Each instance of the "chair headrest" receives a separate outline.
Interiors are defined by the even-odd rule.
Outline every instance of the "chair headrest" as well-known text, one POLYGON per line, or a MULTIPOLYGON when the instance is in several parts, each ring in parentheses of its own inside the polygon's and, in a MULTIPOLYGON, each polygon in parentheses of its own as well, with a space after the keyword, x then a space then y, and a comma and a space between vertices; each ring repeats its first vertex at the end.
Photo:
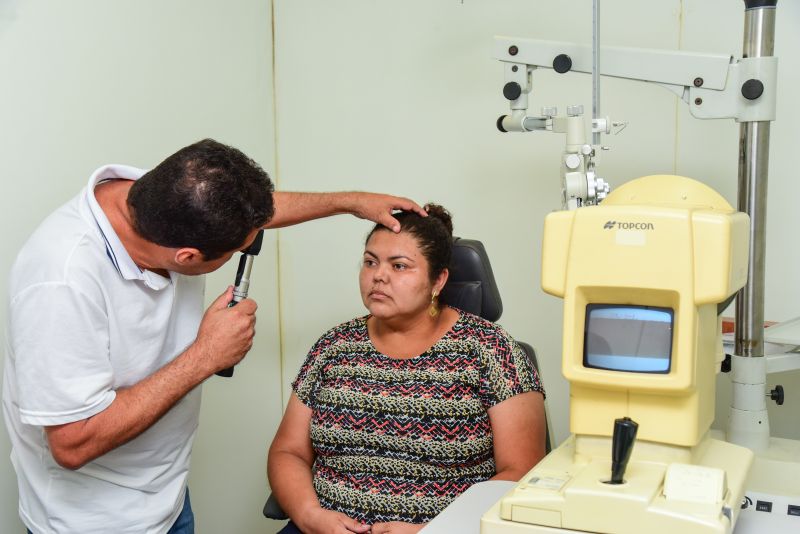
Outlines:
POLYGON ((493 274, 490 262, 483 244, 479 241, 454 237, 451 262, 449 268, 449 279, 443 290, 440 298, 441 302, 474 314, 493 322, 499 319, 502 313, 502 301, 493 274))

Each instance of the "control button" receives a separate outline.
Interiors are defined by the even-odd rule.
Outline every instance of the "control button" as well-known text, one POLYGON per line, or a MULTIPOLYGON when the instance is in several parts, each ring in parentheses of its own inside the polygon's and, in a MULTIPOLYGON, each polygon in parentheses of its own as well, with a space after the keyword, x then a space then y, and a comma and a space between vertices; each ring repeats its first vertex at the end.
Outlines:
POLYGON ((568 72, 571 70, 573 63, 570 57, 566 54, 559 54, 554 58, 552 66, 555 71, 561 74, 568 72))
POLYGON ((743 84, 741 88, 741 92, 744 97, 749 100, 756 100, 762 95, 764 91, 764 87, 763 83, 759 80, 755 79, 749 79, 743 84))
POLYGON ((800 505, 788 505, 787 514, 789 515, 796 516, 800 516, 800 505))
POLYGON ((557 107, 551 106, 545 106, 547 107, 542 107, 541 113, 543 117, 551 118, 556 116, 558 112, 557 111, 557 107))
POLYGON ((772 502, 768 501, 757 500, 756 505, 756 510, 758 511, 767 512, 771 512, 772 510, 772 502))
POLYGON ((514 101, 520 97, 522 93, 522 88, 518 83, 514 82, 508 82, 503 89, 503 94, 506 99, 510 101, 514 101))
POLYGON ((583 105, 570 105, 572 106, 567 106, 567 115, 571 117, 581 116, 583 114, 584 110, 583 105))
POLYGON ((575 170, 580 166, 581 162, 581 157, 576 154, 571 153, 566 155, 565 160, 565 166, 571 170, 575 170))

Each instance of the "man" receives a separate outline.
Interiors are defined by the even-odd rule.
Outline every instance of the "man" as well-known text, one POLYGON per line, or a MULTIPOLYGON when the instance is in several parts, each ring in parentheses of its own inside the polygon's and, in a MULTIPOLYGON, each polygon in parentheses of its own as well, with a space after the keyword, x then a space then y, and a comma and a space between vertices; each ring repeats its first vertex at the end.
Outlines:
POLYGON ((408 199, 365 193, 274 193, 266 172, 239 151, 209 139, 181 149, 149 172, 125 166, 107 166, 95 171, 84 191, 48 217, 25 244, 11 270, 9 286, 9 315, 2 408, 12 443, 12 459, 18 478, 21 519, 32 532, 192 533, 193 519, 186 489, 187 469, 200 406, 200 384, 208 377, 239 362, 250 349, 254 334, 256 303, 247 298, 229 309, 233 289, 229 288, 203 313, 204 279, 201 275, 216 270, 238 251, 249 246, 261 228, 275 228, 339 213, 349 213, 398 228, 392 209, 422 209, 408 199))

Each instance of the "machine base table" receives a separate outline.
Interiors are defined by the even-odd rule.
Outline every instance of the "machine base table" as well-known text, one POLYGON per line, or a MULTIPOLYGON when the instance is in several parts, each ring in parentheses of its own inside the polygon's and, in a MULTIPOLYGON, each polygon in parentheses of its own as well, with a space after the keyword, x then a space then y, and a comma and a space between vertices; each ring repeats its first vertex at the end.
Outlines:
MULTIPOLYGON (((480 519, 490 509, 498 509, 495 505, 517 483, 509 481, 487 481, 472 486, 423 529, 421 534, 480 534, 480 519)), ((734 534, 794 534, 800 531, 800 516, 789 515, 786 511, 785 497, 773 496, 747 491, 746 494, 752 502, 748 509, 742 510, 734 530, 734 534), (757 511, 757 501, 772 503, 772 512, 757 511)), ((565 534, 578 532, 539 526, 537 532, 565 534)), ((509 524, 512 528, 508 532, 528 533, 530 527, 524 524, 509 524)))

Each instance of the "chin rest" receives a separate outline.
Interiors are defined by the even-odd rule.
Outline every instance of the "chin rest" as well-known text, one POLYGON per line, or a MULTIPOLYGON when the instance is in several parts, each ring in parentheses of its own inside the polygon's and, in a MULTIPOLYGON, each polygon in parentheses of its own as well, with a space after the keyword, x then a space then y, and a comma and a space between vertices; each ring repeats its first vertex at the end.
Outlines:
MULTIPOLYGON (((492 322, 498 321, 503 312, 502 302, 485 248, 480 241, 454 237, 448 280, 440 296, 440 302, 473 314, 492 322)), ((263 508, 263 513, 267 518, 281 520, 288 519, 272 493, 263 508)), ((517 342, 524 351, 534 367, 538 371, 535 350, 528 343, 517 342)), ((549 427, 546 431, 546 450, 549 454, 551 449, 549 431, 549 427)))

